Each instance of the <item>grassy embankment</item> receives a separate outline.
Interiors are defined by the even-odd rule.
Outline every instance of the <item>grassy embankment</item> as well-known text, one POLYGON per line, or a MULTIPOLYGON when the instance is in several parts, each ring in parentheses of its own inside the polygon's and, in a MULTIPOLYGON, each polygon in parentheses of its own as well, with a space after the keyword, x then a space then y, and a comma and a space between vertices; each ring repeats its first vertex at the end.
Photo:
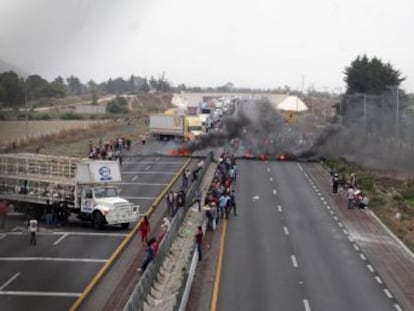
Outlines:
POLYGON ((83 157, 87 156, 90 140, 95 146, 99 144, 99 141, 105 142, 120 137, 130 138, 133 142, 139 139, 141 135, 146 135, 146 121, 149 113, 160 112, 170 105, 171 99, 171 94, 159 95, 147 95, 139 95, 139 96, 130 100, 129 106, 130 110, 128 115, 120 115, 112 116, 112 119, 106 122, 94 124, 86 128, 80 128, 64 129, 56 133, 45 134, 29 140, 28 142, 22 143, 13 150, 9 148, 8 151, 19 152, 38 152, 44 154, 71 155, 83 157))
POLYGON ((369 201, 369 208, 414 252, 414 181, 407 179, 399 179, 386 177, 380 172, 365 169, 344 161, 327 161, 325 164, 329 167, 335 167, 338 172, 344 176, 349 176, 352 172, 356 173, 359 188, 368 195, 369 201))

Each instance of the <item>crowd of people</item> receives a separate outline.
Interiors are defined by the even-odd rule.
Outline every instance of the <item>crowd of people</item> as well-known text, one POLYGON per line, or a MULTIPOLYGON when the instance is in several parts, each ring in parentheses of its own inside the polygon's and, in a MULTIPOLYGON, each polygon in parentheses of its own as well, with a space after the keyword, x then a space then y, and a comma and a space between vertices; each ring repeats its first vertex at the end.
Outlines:
POLYGON ((204 209, 206 213, 208 228, 214 230, 222 217, 228 219, 232 210, 234 216, 237 216, 236 202, 234 184, 236 182, 238 170, 234 156, 228 153, 224 153, 220 158, 213 180, 207 193, 204 202, 204 209))
POLYGON ((358 208, 359 209, 366 209, 368 206, 369 200, 366 194, 358 188, 357 181, 355 173, 351 173, 347 179, 345 176, 341 176, 334 170, 331 171, 332 185, 332 192, 335 196, 341 190, 346 191, 347 208, 350 209, 358 208))
POLYGON ((130 151, 132 141, 128 138, 123 137, 119 138, 102 143, 102 141, 99 142, 98 146, 94 146, 92 141, 89 142, 89 158, 92 159, 99 160, 97 159, 104 160, 113 160, 120 159, 121 162, 122 154, 122 150, 130 151))

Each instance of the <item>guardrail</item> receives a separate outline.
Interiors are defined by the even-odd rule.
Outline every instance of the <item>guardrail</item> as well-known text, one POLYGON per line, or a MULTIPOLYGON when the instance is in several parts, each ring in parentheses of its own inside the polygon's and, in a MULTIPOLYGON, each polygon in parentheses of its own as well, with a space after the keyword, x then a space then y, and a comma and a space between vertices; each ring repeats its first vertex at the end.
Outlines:
MULTIPOLYGON (((204 167, 201 169, 198 180, 192 183, 186 194, 186 204, 185 208, 179 208, 171 223, 168 233, 159 247, 158 254, 145 270, 133 291, 123 311, 131 311, 142 310, 146 298, 149 294, 159 272, 161 266, 166 257, 173 242, 177 235, 177 233, 184 220, 186 214, 187 208, 191 206, 197 189, 199 189, 202 180, 213 158, 212 154, 210 154, 205 161, 204 167)), ((184 286, 181 287, 179 294, 180 300, 184 291, 184 286)), ((153 208, 161 202, 161 199, 153 203, 153 208)), ((175 309, 178 310, 179 303, 175 309)), ((188 278, 185 275, 185 280, 188 278)))

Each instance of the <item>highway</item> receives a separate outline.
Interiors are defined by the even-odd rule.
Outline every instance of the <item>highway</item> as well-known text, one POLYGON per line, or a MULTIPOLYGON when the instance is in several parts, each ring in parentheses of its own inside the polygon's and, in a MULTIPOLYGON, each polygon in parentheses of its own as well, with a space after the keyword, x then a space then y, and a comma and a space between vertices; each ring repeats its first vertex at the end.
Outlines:
POLYGON ((307 311, 316 310, 342 311, 357 310, 395 310, 389 290, 375 279, 374 275, 367 267, 366 257, 352 244, 342 223, 303 167, 295 162, 272 162, 241 160, 238 163, 240 172, 236 187, 237 202, 239 215, 228 220, 226 232, 220 284, 218 290, 217 310, 303 310, 307 311))
MULTIPOLYGON (((89 224, 72 219, 71 223, 67 226, 46 230, 42 221, 40 224, 41 230, 38 236, 37 246, 29 246, 29 235, 23 229, 24 218, 16 216, 8 220, 6 233, 0 235, 0 306, 1 311, 16 310, 67 310, 71 305, 81 294, 90 281, 111 256, 114 251, 127 235, 128 231, 115 227, 107 227, 100 231, 94 230, 89 224)), ((138 155, 144 151, 149 151, 159 148, 159 142, 149 142, 146 146, 136 145, 131 152, 137 156, 125 157, 122 168, 121 196, 140 206, 142 213, 148 210, 154 200, 185 163, 186 159, 182 158, 170 158, 154 155, 138 155)))

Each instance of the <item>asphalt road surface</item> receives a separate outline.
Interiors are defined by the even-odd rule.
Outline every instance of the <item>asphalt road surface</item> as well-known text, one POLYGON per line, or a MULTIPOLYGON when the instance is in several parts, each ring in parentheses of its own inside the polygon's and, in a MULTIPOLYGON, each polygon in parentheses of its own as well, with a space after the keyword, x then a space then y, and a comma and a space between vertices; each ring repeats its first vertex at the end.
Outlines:
MULTIPOLYGON (((46 230, 43 222, 40 223, 41 231, 38 235, 38 241, 37 246, 30 246, 29 241, 29 234, 23 230, 24 220, 22 216, 13 216, 8 219, 6 232, 0 235, 0 311, 17 310, 67 310, 74 301, 82 292, 90 281, 129 232, 116 227, 105 228, 101 231, 94 230, 89 224, 73 219, 71 223, 67 226, 46 230)), ((138 145, 133 148, 132 154, 147 150, 147 156, 139 155, 125 158, 122 167, 123 182, 120 184, 121 196, 140 206, 142 213, 146 211, 154 200, 179 170, 187 159, 179 158, 168 158, 151 154, 151 150, 157 150, 163 143, 155 142, 150 142, 144 146, 138 145)))
POLYGON ((236 189, 239 216, 231 217, 227 224, 222 271, 217 304, 217 310, 256 310, 267 311, 280 310, 331 311, 394 310, 393 300, 388 297, 384 284, 379 284, 368 269, 363 257, 353 246, 347 236, 346 230, 313 184, 308 180, 307 175, 301 166, 294 162, 266 162, 239 160, 239 174, 236 189))

